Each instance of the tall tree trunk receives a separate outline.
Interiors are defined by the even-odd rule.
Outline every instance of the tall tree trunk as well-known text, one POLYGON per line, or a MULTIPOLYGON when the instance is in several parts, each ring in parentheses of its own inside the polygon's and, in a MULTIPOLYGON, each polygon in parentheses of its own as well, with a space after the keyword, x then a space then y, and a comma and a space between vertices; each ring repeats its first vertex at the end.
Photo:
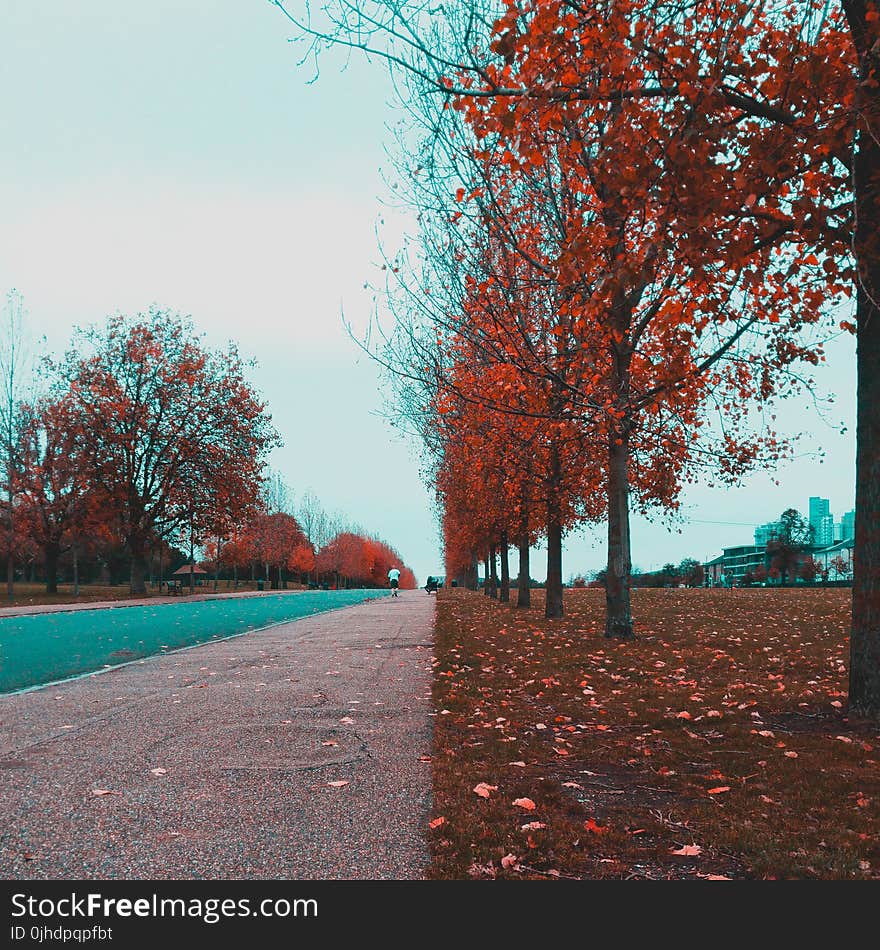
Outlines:
POLYGON ((547 484, 547 573, 545 589, 545 617, 549 619, 564 617, 564 605, 562 579, 562 524, 559 494, 561 487, 561 463, 558 447, 555 443, 550 446, 549 461, 549 476, 547 484))
POLYGON ((500 564, 500 585, 499 598, 501 602, 509 603, 510 599, 509 547, 507 532, 505 530, 501 535, 500 564))
POLYGON ((233 562, 233 569, 234 589, 237 590, 238 588, 238 580, 237 563, 233 562))
POLYGON ((631 640, 634 636, 632 618, 630 590, 631 558, 629 511, 629 481, 628 477, 629 447, 629 431, 623 428, 618 434, 612 432, 609 443, 608 520, 608 560, 606 578, 606 618, 605 637, 631 640))
POLYGON ((79 576, 78 547, 77 543, 75 541, 72 546, 72 560, 73 582, 73 596, 78 597, 80 593, 79 576))
POLYGON ((479 562, 477 556, 474 552, 471 557, 467 587, 474 591, 478 590, 478 566, 479 562))
POLYGON ((58 543, 48 543, 44 545, 45 569, 46 593, 55 594, 58 592, 58 565, 60 550, 58 543))
POLYGON ((858 95, 862 97, 855 158, 856 233, 855 244, 859 275, 857 290, 857 387, 855 528, 849 687, 850 710, 857 715, 880 719, 880 371, 880 222, 877 209, 880 202, 880 154, 876 126, 880 113, 880 62, 876 50, 880 33, 880 22, 867 18, 873 6, 850 1, 843 3, 859 55, 861 78, 858 95))
POLYGON ((127 539, 127 545, 130 557, 130 577, 129 590, 132 595, 146 595, 146 578, 147 574, 146 551, 147 546, 145 534, 139 528, 131 531, 127 539))
POLYGON ((190 594, 194 594, 194 541, 193 532, 191 526, 189 553, 189 578, 190 594))
POLYGON ((489 567, 490 571, 489 586, 489 596, 493 599, 497 599, 498 595, 498 577, 497 570, 496 549, 493 543, 490 547, 489 567))
POLYGON ((545 588, 545 617, 549 619, 564 617, 564 605, 562 581, 562 531, 557 509, 554 513, 548 512, 547 537, 547 576, 545 588))
POLYGON ((144 549, 143 542, 130 542, 130 554, 131 558, 130 577, 130 593, 133 595, 146 595, 146 559, 144 549))
MULTIPOLYGON (((7 492, 7 512, 8 522, 7 545, 6 591, 8 600, 12 601, 14 597, 14 549, 13 494, 11 486, 7 492)), ((7 459, 11 458, 11 449, 7 448, 8 454, 7 459)), ((7 473, 7 477, 11 480, 11 474, 7 473)))
MULTIPOLYGON (((478 560, 473 556, 471 556, 466 566, 463 567, 459 576, 455 578, 455 582, 464 589, 473 590, 477 589, 477 585, 475 581, 478 560)), ((447 576, 447 586, 449 586, 449 579, 447 576)))
POLYGON ((484 580, 483 591, 485 596, 490 596, 490 565, 488 554, 484 560, 484 580))
POLYGON ((526 608, 531 606, 530 568, 530 547, 528 533, 524 531, 520 537, 518 549, 519 553, 519 566, 517 606, 526 608))

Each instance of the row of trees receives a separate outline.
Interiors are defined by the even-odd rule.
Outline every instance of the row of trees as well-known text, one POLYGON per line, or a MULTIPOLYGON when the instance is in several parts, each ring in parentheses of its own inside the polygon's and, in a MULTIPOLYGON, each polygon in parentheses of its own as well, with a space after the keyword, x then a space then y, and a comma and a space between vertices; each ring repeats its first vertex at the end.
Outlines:
MULTIPOLYGON (((501 552, 502 589, 507 546, 543 537, 548 547, 547 617, 562 615, 562 537, 584 520, 608 522, 606 635, 632 637, 630 508, 675 511, 682 486, 711 470, 717 479, 734 481, 751 467, 772 464, 787 448, 770 426, 756 426, 755 406, 770 418, 773 400, 810 383, 804 373, 822 357, 818 334, 829 332, 831 307, 847 294, 848 260, 840 229, 849 214, 847 173, 838 160, 841 104, 851 92, 853 58, 830 64, 828 56, 842 47, 840 17, 807 22, 783 8, 739 11, 773 33, 764 44, 752 43, 746 25, 730 19, 731 9, 697 5, 686 14, 653 2, 574 9, 553 2, 532 8, 486 5, 492 28, 471 31, 486 77, 468 70, 447 74, 448 97, 441 104, 417 77, 414 113, 431 135, 409 164, 423 232, 407 268, 396 261, 398 333, 385 356, 407 393, 402 401, 421 422, 446 520, 448 572, 454 573, 478 555, 492 577, 496 549, 501 552), (790 154, 783 172, 766 154, 795 146, 785 129, 777 133, 751 105, 781 98, 798 111, 797 122, 826 128, 828 154, 790 154), (799 81, 797 94, 773 88, 766 75, 767 56, 783 58, 799 81)), ((451 61, 461 62, 455 23, 447 39, 451 61)))
MULTIPOLYGON (((82 562, 90 579, 103 567, 110 580, 117 580, 120 557, 127 559, 130 592, 140 594, 182 554, 192 564, 204 552, 216 575, 227 568, 236 580, 241 569, 281 587, 288 577, 332 579, 333 583, 376 585, 393 565, 404 566, 396 551, 326 513, 311 491, 302 497, 297 518, 291 509, 291 494, 281 477, 267 472, 267 453, 280 442, 266 407, 245 378, 246 366, 232 345, 221 351, 207 348, 188 320, 158 308, 132 318, 115 315, 103 326, 76 332, 71 348, 62 359, 43 361, 38 371, 26 360, 24 314, 21 296, 12 293, 5 307, 3 381, 0 531, 9 598, 14 594, 15 569, 39 564, 48 592, 56 592, 60 566, 70 570, 77 591, 82 562)), ((403 578, 415 587, 410 571, 403 578)))
POLYGON ((670 563, 665 564, 659 571, 647 572, 633 572, 633 587, 673 587, 684 586, 693 588, 703 586, 705 582, 705 573, 702 565, 693 558, 685 558, 677 565, 670 563))
POLYGON ((744 574, 741 582, 743 586, 785 583, 793 577, 810 584, 819 580, 823 583, 830 581, 845 581, 851 579, 851 567, 847 559, 839 555, 831 559, 826 566, 808 554, 803 554, 795 563, 789 563, 778 557, 771 558, 769 566, 761 564, 744 574))
MULTIPOLYGON (((657 571, 643 571, 636 567, 632 566, 632 587, 702 587, 705 582, 705 574, 702 564, 693 558, 685 558, 677 565, 669 562, 657 571)), ((589 575, 581 574, 574 576, 568 586, 577 588, 596 587, 605 588, 607 571, 603 569, 589 575)))
POLYGON ((873 2, 810 0, 630 0, 606 2, 471 0, 429 8, 406 0, 334 0, 302 19, 275 1, 316 48, 335 43, 368 50, 389 62, 413 121, 403 135, 404 164, 422 232, 405 254, 388 261, 397 327, 382 357, 400 386, 399 403, 428 446, 443 517, 448 573, 473 580, 475 559, 484 558, 492 587, 500 550, 502 585, 508 546, 516 544, 526 562, 529 544, 543 536, 548 548, 547 617, 562 615, 562 535, 583 520, 607 520, 606 636, 632 637, 630 508, 676 510, 681 486, 702 476, 735 481, 750 467, 771 465, 787 447, 772 428, 773 401, 810 385, 809 369, 823 359, 822 340, 836 329, 835 307, 854 293, 857 319, 839 326, 858 335, 859 397, 851 699, 854 710, 880 712, 880 489, 878 378, 880 267, 875 220, 880 173, 880 141, 877 137, 879 15, 873 2))
POLYGON ((320 512, 320 526, 313 522, 308 533, 301 524, 310 522, 285 511, 260 512, 244 527, 225 539, 218 539, 206 548, 207 566, 218 572, 225 569, 237 584, 240 572, 250 571, 252 577, 261 576, 275 588, 282 588, 291 576, 305 583, 331 584, 335 587, 387 587, 389 569, 396 567, 401 570, 400 585, 401 589, 415 589, 416 580, 412 570, 405 565, 398 552, 384 541, 370 536, 361 529, 339 525, 338 519, 329 518, 315 504, 314 496, 308 493, 304 506, 309 512, 320 512))

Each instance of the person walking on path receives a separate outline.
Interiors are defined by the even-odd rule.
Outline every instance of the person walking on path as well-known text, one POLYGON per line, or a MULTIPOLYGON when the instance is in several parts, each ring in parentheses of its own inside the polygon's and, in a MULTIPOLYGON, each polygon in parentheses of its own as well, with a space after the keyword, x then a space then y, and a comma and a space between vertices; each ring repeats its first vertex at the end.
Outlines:
POLYGON ((389 584, 392 591, 392 596, 397 598, 398 594, 400 571, 396 566, 392 566, 388 573, 389 584))

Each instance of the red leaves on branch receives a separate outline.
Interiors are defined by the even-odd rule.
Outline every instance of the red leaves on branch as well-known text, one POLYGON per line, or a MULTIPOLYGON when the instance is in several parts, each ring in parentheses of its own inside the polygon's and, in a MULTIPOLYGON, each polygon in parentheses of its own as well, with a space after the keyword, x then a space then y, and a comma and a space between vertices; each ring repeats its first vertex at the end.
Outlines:
POLYGON ((232 545, 232 550, 226 553, 227 562, 243 566, 256 562, 263 567, 270 579, 278 577, 283 570, 299 572, 304 575, 313 570, 315 565, 314 551, 296 519, 286 512, 261 512, 252 516, 227 546, 232 545))
POLYGON ((256 509, 266 455, 278 440, 266 408, 245 379, 245 366, 232 345, 224 352, 207 350, 187 320, 160 309, 133 318, 116 316, 103 327, 80 332, 76 340, 79 350, 71 352, 57 368, 67 387, 63 396, 68 430, 84 477, 101 498, 107 515, 115 521, 131 556, 131 588, 133 593, 145 593, 145 548, 156 538, 166 538, 183 529, 202 539, 226 533, 256 509))
POLYGON ((383 541, 347 531, 338 534, 319 550, 316 556, 315 565, 317 572, 330 580, 336 585, 379 587, 387 586, 388 571, 394 566, 401 570, 399 585, 401 589, 415 589, 416 581, 412 570, 405 566, 399 554, 383 541))
POLYGON ((547 536, 552 565, 548 580, 547 616, 561 614, 561 533, 583 520, 609 520, 606 635, 631 637, 629 507, 675 511, 683 486, 709 472, 731 484, 750 468, 771 465, 789 450, 771 426, 755 429, 753 409, 793 393, 823 357, 820 339, 835 305, 847 295, 853 274, 847 233, 852 211, 848 163, 855 78, 850 36, 840 13, 815 0, 796 10, 769 4, 698 5, 684 18, 651 0, 615 4, 597 15, 554 0, 525 10, 510 4, 485 38, 489 62, 481 74, 461 69, 452 111, 441 120, 456 154, 449 164, 463 184, 446 197, 454 212, 424 210, 429 254, 438 276, 426 337, 437 341, 428 351, 426 440, 435 457, 434 479, 443 508, 448 573, 466 578, 477 559, 493 559, 512 540, 547 536))

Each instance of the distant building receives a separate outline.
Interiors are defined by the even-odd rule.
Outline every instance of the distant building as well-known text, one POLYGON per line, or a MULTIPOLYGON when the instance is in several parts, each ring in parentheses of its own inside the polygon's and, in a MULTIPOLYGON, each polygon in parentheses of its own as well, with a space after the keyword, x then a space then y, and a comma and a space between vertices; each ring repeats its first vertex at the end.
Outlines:
POLYGON ((757 546, 765 546, 772 539, 779 536, 781 529, 781 522, 773 521, 756 527, 754 533, 754 544, 757 546))
MULTIPOLYGON (((855 511, 845 512, 837 523, 831 513, 829 499, 815 496, 809 498, 809 521, 812 531, 811 543, 806 544, 801 554, 796 560, 798 567, 810 555, 817 563, 821 571, 830 572, 830 580, 845 580, 852 576, 852 559, 855 511), (836 560, 840 571, 830 568, 831 562, 836 560)), ((742 545, 724 548, 722 554, 703 564, 705 586, 739 586, 746 575, 754 575, 760 567, 769 572, 773 563, 773 552, 767 550, 767 545, 781 534, 782 524, 779 520, 759 525, 754 528, 754 545, 742 545)), ((789 582, 797 582, 797 568, 790 571, 789 582)))
POLYGON ((813 543, 823 546, 833 543, 833 521, 832 519, 830 534, 823 527, 823 520, 830 515, 830 504, 829 499, 816 496, 809 497, 809 522, 813 530, 813 543), (828 533, 828 540, 820 541, 820 537, 824 538, 828 533))
POLYGON ((704 572, 711 586, 718 586, 722 583, 726 586, 737 586, 746 574, 753 574, 759 566, 766 567, 766 545, 741 545, 723 549, 723 554, 704 565, 704 572))
POLYGON ((721 578, 724 572, 724 556, 723 554, 703 564, 704 576, 704 585, 708 587, 713 587, 720 586, 721 582, 721 578))
POLYGON ((809 519, 811 524, 818 523, 820 518, 830 513, 830 503, 829 499, 823 498, 816 496, 809 497, 809 519))
POLYGON ((822 548, 826 547, 834 543, 834 522, 832 514, 826 514, 819 519, 817 524, 813 526, 813 545, 822 548))
POLYGON ((829 572, 832 580, 838 580, 852 575, 853 566, 853 553, 854 541, 851 537, 830 546, 813 551, 812 556, 815 562, 819 565, 821 570, 829 572), (840 559, 844 562, 846 568, 842 576, 832 567, 832 563, 840 559))

